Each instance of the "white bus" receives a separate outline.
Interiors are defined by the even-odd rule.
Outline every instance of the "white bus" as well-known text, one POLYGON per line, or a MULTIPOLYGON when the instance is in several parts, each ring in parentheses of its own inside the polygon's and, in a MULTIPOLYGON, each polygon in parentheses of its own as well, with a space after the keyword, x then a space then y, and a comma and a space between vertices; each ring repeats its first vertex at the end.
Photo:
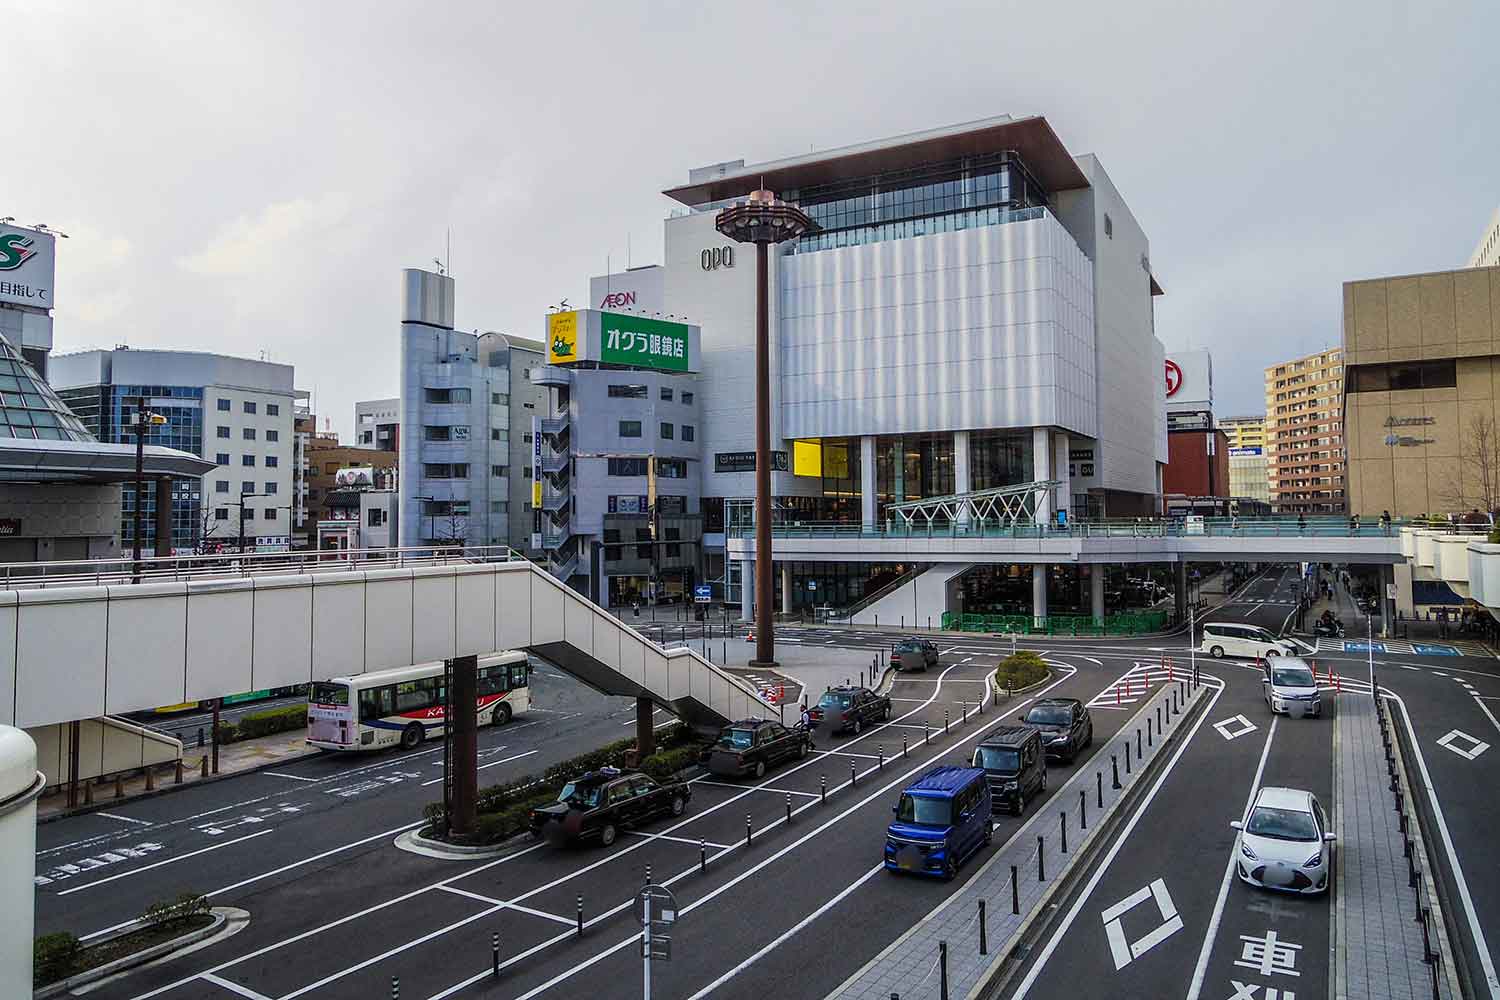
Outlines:
MULTIPOLYGON (((442 661, 314 682, 309 689, 307 745, 330 750, 376 749, 398 745, 410 750, 430 737, 442 737, 445 723, 444 665, 442 661)), ((502 725, 515 716, 525 714, 530 707, 528 658, 524 652, 506 652, 478 658, 478 725, 502 725)))

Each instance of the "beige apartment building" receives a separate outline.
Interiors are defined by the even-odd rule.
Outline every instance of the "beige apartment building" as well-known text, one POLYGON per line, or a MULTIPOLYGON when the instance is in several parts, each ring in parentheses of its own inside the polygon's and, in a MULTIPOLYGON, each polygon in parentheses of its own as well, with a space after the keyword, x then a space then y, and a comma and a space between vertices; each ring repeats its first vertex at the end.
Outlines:
POLYGON ((1229 451, 1229 488, 1231 497, 1255 499, 1269 503, 1271 499, 1265 449, 1266 441, 1265 416, 1258 415, 1219 418, 1216 425, 1227 435, 1229 451))
POLYGON ((1266 415, 1265 420, 1265 456, 1270 499, 1277 512, 1338 514, 1346 508, 1343 417, 1344 360, 1338 347, 1265 368, 1266 415))
POLYGON ((1500 267, 1476 268, 1348 282, 1343 285, 1343 327, 1347 373, 1346 418, 1351 510, 1364 515, 1446 513, 1500 507, 1497 490, 1500 456, 1495 384, 1500 375, 1500 267))

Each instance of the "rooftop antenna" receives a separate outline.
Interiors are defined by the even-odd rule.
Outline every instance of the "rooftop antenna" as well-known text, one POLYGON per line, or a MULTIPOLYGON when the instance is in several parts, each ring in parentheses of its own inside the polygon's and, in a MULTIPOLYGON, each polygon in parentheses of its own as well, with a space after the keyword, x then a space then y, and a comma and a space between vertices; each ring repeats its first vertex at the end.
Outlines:
POLYGON ((627 271, 631 269, 632 264, 631 247, 631 236, 627 230, 627 271))

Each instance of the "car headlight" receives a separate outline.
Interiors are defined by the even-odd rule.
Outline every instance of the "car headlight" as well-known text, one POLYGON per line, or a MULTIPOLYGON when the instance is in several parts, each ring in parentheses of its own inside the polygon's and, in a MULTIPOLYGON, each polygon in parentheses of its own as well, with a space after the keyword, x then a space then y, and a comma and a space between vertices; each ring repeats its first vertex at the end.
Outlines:
POLYGON ((1018 781, 1006 781, 1003 785, 1003 790, 1011 791, 1018 788, 1018 781))
POLYGON ((1241 841, 1240 848, 1241 854, 1251 861, 1258 861, 1258 857, 1249 846, 1242 842, 1241 841))
POLYGON ((1302 867, 1311 869, 1319 866, 1322 861, 1322 855, 1321 851, 1311 857, 1304 863, 1302 867))
POLYGON ((1058 733, 1050 735, 1047 739, 1047 742, 1054 743, 1065 742, 1067 738, 1067 734, 1063 733, 1058 733))

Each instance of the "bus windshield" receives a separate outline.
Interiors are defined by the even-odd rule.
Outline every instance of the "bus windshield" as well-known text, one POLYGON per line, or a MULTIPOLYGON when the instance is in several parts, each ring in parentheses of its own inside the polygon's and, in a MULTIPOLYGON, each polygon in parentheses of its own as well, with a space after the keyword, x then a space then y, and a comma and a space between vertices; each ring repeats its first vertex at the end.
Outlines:
POLYGON ((347 684, 326 682, 316 682, 311 687, 309 701, 315 704, 345 707, 349 705, 349 688, 347 684))

